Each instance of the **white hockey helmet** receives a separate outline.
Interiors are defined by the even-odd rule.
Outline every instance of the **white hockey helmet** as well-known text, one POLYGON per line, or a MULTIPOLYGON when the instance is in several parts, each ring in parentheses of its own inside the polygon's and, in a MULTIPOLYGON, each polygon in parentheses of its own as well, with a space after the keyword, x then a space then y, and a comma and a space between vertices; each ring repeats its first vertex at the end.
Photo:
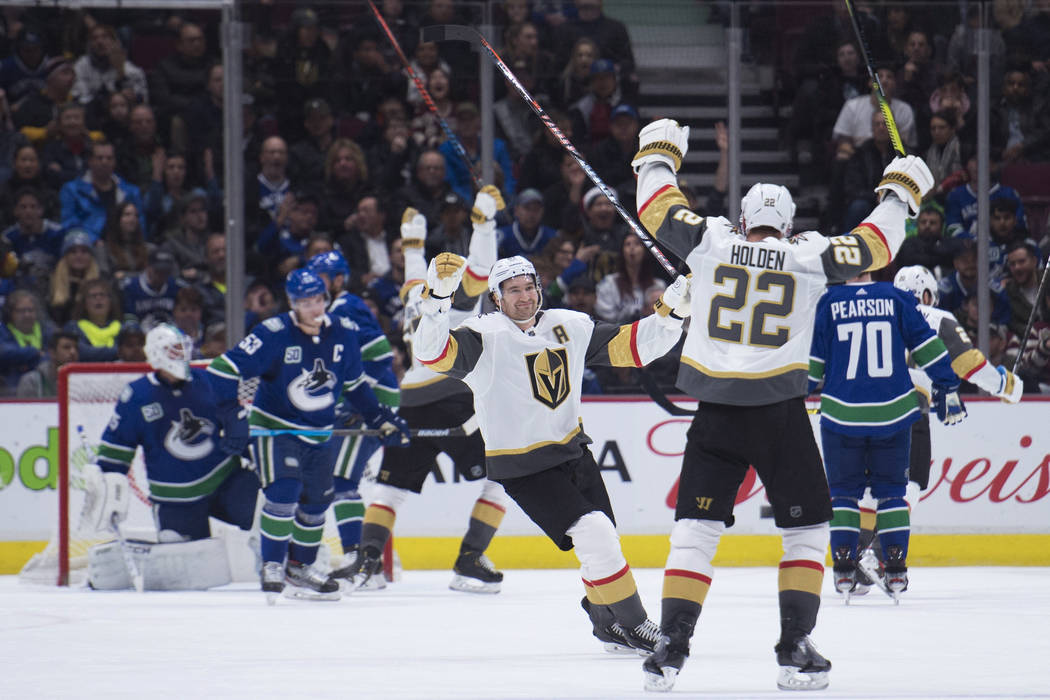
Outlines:
POLYGON ((924 303, 923 296, 923 291, 929 291, 931 295, 930 305, 936 305, 938 301, 938 283, 932 272, 922 265, 913 265, 901 268, 896 274, 893 281, 894 286, 899 289, 910 292, 917 298, 920 304, 924 303))
POLYGON ((150 330, 146 336, 145 343, 145 352, 147 360, 153 369, 166 371, 181 380, 186 380, 190 378, 190 363, 193 347, 192 342, 188 336, 175 326, 165 323, 157 326, 150 330))
POLYGON ((488 281, 489 290, 495 297, 497 301, 502 299, 501 284, 505 281, 521 275, 531 275, 538 288, 539 282, 535 267, 528 259, 520 255, 497 260, 490 270, 488 281))
POLYGON ((755 183, 741 200, 740 219, 740 229, 745 234, 758 227, 766 226, 775 229, 785 238, 791 235, 796 208, 791 195, 787 188, 781 185, 762 183, 755 183))

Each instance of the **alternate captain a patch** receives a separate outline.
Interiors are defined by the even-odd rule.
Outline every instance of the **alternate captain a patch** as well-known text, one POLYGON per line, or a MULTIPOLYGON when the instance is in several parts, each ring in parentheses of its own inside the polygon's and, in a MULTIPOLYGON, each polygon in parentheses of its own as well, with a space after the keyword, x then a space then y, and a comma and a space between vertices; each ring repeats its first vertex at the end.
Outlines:
POLYGON ((534 398, 550 408, 555 409, 568 398, 570 391, 568 356, 566 348, 562 347, 524 355, 534 398))

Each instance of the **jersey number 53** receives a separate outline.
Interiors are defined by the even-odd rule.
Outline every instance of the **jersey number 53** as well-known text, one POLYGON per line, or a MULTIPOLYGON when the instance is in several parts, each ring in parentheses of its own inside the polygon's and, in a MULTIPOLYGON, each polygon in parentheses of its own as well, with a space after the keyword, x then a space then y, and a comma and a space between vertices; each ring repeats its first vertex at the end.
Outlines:
POLYGON ((713 284, 727 290, 712 297, 708 317, 708 334, 713 339, 762 347, 779 347, 787 343, 789 336, 789 326, 777 326, 771 332, 766 330, 767 317, 784 318, 790 315, 794 307, 796 285, 795 280, 790 274, 780 271, 766 270, 753 275, 749 269, 722 264, 714 269, 713 284), (729 319, 723 320, 724 313, 729 319))

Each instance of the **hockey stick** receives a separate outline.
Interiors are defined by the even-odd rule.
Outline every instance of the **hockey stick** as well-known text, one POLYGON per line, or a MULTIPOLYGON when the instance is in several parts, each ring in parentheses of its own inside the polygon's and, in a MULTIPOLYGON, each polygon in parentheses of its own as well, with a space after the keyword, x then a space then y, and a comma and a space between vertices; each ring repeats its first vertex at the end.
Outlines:
MULTIPOLYGON (((289 435, 327 437, 340 437, 367 436, 382 437, 387 434, 377 429, 351 428, 336 428, 327 430, 293 429, 272 429, 252 428, 250 432, 251 437, 269 437, 279 435, 289 435)), ((412 437, 427 437, 431 438, 446 437, 459 437, 471 435, 477 430, 477 426, 469 421, 463 425, 450 428, 427 428, 411 429, 409 432, 412 437)))
POLYGON ((401 61, 408 76, 413 82, 424 102, 437 119, 444 133, 458 155, 467 167, 478 190, 482 189, 483 183, 464 147, 445 120, 441 116, 437 107, 422 80, 413 70, 410 62, 397 41, 389 26, 372 0, 367 1, 375 17, 401 61))
POLYGON ((122 553, 127 570, 136 591, 140 593, 144 593, 144 577, 137 563, 134 559, 134 554, 131 549, 131 547, 121 530, 115 513, 110 522, 110 527, 116 538, 122 553))
POLYGON ((1011 372, 1016 375, 1019 366, 1021 361, 1028 338, 1035 320, 1036 313, 1042 301, 1047 287, 1048 275, 1050 272, 1050 255, 1048 255, 1044 270, 1033 307, 1028 319, 1023 336, 1018 340, 1020 340, 1018 352, 1011 372))
POLYGON ((423 28, 422 37, 424 41, 466 41, 476 48, 483 49, 487 52, 503 75, 515 88, 521 97, 558 141, 578 163, 590 179, 609 200, 618 213, 672 278, 678 276, 678 272, 663 253, 656 246, 655 242, 625 209, 616 196, 614 191, 606 185, 545 111, 526 89, 483 36, 476 30, 470 27, 459 25, 434 25, 423 28))
POLYGON ((906 155, 897 127, 877 74, 874 69, 871 54, 855 11, 852 0, 844 0, 847 9, 855 32, 861 47, 868 73, 871 78, 878 102, 886 124, 894 150, 901 156, 906 155))

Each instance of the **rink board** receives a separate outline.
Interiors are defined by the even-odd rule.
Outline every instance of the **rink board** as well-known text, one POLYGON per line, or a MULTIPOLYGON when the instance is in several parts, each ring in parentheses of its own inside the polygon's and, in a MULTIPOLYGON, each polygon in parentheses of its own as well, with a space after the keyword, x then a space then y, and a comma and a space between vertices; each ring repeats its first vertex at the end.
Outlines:
MULTIPOLYGON (((1011 407, 992 400, 968 400, 970 419, 953 429, 933 424, 933 453, 930 485, 913 516, 914 541, 912 562, 930 565, 996 564, 1049 565, 1050 555, 1050 402, 1036 398, 1011 407)), ((689 419, 672 417, 647 399, 599 399, 585 401, 582 416, 586 432, 593 438, 592 451, 602 468, 629 559, 636 566, 661 566, 666 553, 681 455, 689 419)), ((13 572, 46 542, 56 520, 57 408, 52 402, 0 402, 0 574, 13 572)), ((420 496, 411 496, 399 513, 395 532, 405 568, 444 568, 450 564, 480 488, 476 482, 458 481, 443 456, 420 496)), ((741 488, 735 513, 737 523, 727 533, 718 558, 723 565, 771 564, 780 558, 780 547, 761 484, 749 477, 741 488)), ((512 503, 490 552, 503 568, 532 568, 576 566, 574 555, 558 551, 512 503)))

